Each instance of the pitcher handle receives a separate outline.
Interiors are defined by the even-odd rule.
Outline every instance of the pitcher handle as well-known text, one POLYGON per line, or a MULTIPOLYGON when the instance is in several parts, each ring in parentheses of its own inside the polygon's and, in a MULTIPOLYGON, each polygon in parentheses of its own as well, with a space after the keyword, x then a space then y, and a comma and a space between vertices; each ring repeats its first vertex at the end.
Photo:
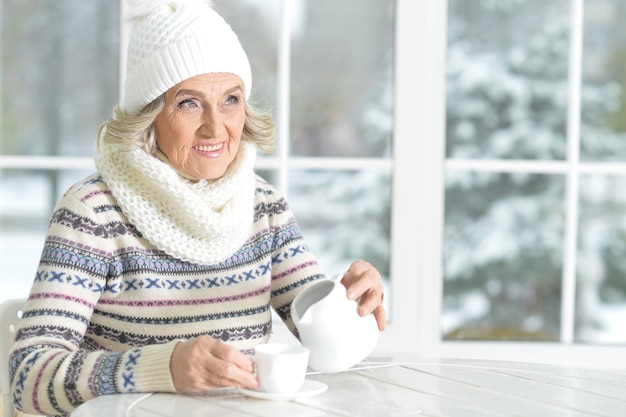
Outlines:
POLYGON ((334 274, 330 279, 335 282, 340 283, 343 277, 344 277, 344 273, 336 273, 338 274, 334 274))

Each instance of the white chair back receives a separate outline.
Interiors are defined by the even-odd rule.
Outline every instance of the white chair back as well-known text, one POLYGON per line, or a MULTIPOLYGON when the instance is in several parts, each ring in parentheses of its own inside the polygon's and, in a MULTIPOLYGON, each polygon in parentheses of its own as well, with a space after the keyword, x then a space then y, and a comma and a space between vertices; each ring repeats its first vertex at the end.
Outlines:
POLYGON ((0 305, 0 386, 2 397, 3 412, 2 417, 14 417, 14 409, 10 392, 9 370, 8 357, 10 348, 14 339, 15 330, 26 302, 25 298, 20 299, 13 299, 4 301, 0 305))

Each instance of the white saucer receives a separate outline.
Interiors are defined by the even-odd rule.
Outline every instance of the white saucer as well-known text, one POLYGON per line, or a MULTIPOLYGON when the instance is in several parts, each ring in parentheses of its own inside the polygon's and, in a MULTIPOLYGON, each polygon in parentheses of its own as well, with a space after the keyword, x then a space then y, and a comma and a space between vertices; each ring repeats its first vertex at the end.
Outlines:
POLYGON ((318 381, 309 380, 305 380, 300 390, 292 393, 272 393, 254 390, 250 390, 241 388, 238 388, 239 391, 246 395, 257 398, 268 400, 282 400, 282 401, 313 396, 320 394, 326 391, 328 387, 326 384, 318 381))

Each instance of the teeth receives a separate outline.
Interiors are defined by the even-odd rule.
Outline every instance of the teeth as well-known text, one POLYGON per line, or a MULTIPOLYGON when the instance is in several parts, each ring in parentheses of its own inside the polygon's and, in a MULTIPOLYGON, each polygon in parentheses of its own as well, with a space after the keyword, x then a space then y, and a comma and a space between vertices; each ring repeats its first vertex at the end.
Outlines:
POLYGON ((197 146, 195 147, 197 150, 204 151, 208 152, 218 150, 222 148, 223 144, 216 144, 218 145, 204 146, 197 146))

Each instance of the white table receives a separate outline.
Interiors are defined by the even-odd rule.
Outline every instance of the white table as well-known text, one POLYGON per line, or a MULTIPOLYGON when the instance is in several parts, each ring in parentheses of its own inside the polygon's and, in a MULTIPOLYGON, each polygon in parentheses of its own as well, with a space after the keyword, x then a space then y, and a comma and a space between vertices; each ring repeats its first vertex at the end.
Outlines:
POLYGON ((414 416, 504 417, 509 416, 539 417, 626 416, 626 373, 610 372, 528 363, 441 359, 423 359, 399 363, 372 359, 356 366, 353 370, 335 374, 310 374, 307 378, 327 383, 329 390, 317 396, 286 401, 270 401, 243 396, 235 389, 222 389, 198 395, 150 394, 116 395, 100 397, 83 404, 70 417, 207 417, 258 416, 262 417, 365 416, 381 417, 414 416))

